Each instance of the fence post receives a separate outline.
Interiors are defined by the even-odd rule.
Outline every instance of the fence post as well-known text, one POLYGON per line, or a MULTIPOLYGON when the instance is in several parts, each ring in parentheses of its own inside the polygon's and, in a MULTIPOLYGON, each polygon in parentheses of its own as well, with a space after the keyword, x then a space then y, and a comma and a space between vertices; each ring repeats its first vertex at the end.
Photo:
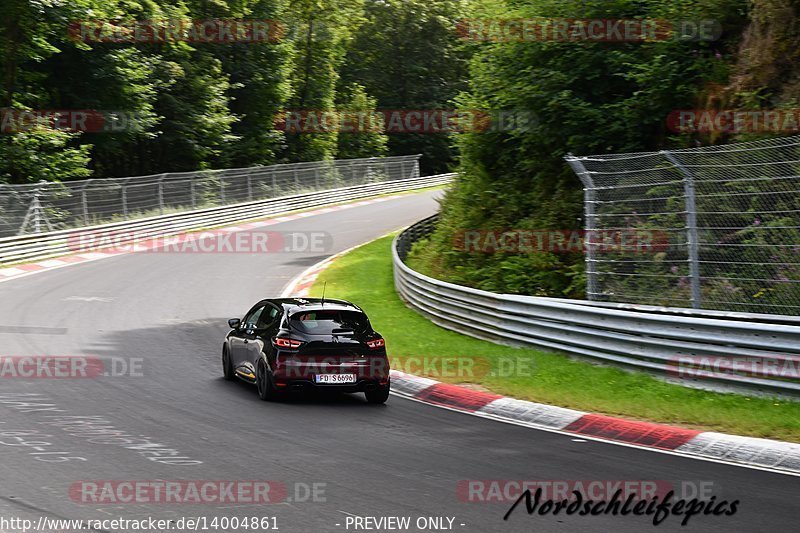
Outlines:
POLYGON ((696 198, 693 174, 687 169, 668 151, 661 151, 661 154, 682 174, 684 187, 686 213, 687 246, 688 250, 688 259, 690 271, 690 277, 691 299, 692 308, 698 309, 702 306, 699 265, 699 256, 697 223, 696 198))
POLYGON ((373 173, 373 169, 372 162, 374 158, 369 158, 368 160, 366 172, 364 176, 363 182, 364 184, 369 183, 369 181, 372 177, 373 173))
POLYGON ((82 200, 82 209, 84 227, 89 225, 88 203, 87 194, 86 188, 90 185, 92 180, 91 179, 86 181, 86 182, 81 189, 82 200))
POLYGON ((24 217, 23 222, 17 234, 24 235, 29 224, 33 222, 33 231, 37 234, 41 232, 41 225, 43 221, 46 225, 48 230, 52 232, 53 228, 46 215, 40 201, 41 189, 47 187, 47 181, 41 180, 36 188, 33 192, 32 200, 24 217))
POLYGON ((34 233, 41 233, 41 208, 39 196, 40 196, 40 190, 41 189, 37 188, 34 193, 33 201, 34 207, 33 221, 34 225, 34 233))
POLYGON ((595 208, 596 194, 594 184, 590 174, 579 159, 571 154, 566 157, 568 163, 584 185, 585 234, 586 252, 585 261, 586 283, 586 292, 587 300, 597 300, 598 291, 597 282, 597 277, 596 246, 597 242, 596 233, 596 215, 595 208))

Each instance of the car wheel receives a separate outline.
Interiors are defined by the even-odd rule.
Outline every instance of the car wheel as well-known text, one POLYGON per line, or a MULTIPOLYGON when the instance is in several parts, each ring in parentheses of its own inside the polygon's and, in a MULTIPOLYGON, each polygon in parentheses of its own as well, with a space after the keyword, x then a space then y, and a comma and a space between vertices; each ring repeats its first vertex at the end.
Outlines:
POLYGON ((381 404, 385 403, 388 399, 390 390, 390 385, 386 383, 386 385, 378 387, 374 389, 366 391, 365 394, 367 402, 371 404, 381 404))
POLYGON ((222 362, 224 379, 229 381, 233 381, 235 376, 234 375, 231 358, 230 357, 227 346, 223 348, 222 357, 222 362))
POLYGON ((258 363, 256 379, 258 394, 261 399, 265 401, 274 401, 277 397, 277 391, 272 382, 271 375, 268 371, 265 363, 262 361, 258 363))

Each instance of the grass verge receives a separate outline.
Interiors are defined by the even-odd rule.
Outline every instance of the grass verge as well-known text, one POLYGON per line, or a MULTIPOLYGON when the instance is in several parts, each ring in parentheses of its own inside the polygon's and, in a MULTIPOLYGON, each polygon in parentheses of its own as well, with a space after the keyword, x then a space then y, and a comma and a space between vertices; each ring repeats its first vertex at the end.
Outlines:
POLYGON ((326 297, 351 299, 368 313, 375 328, 385 337, 394 368, 452 383, 468 383, 502 395, 581 410, 736 434, 800 442, 800 403, 790 401, 702 391, 664 382, 644 373, 632 372, 570 359, 563 355, 530 349, 502 346, 456 333, 435 325, 419 314, 405 306, 394 290, 390 249, 392 237, 388 236, 365 245, 338 259, 319 276, 310 293, 315 296, 321 295, 323 282, 327 282, 326 297), (453 365, 453 358, 469 365, 460 371, 453 365), (428 369, 422 365, 423 358, 429 362, 428 369))

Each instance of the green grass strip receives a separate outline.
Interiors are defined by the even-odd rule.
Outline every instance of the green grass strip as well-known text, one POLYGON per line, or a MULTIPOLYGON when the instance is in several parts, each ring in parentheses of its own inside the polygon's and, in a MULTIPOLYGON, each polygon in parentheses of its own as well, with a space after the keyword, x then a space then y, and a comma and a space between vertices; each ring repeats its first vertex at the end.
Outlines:
POLYGON ((391 256, 391 235, 365 245, 338 259, 320 275, 311 290, 312 296, 321 296, 323 282, 327 282, 326 297, 351 300, 367 312, 376 330, 385 337, 393 368, 453 383, 468 383, 475 387, 507 396, 586 411, 736 434, 800 442, 800 403, 784 400, 704 391, 667 383, 645 373, 624 371, 620 369, 572 359, 564 355, 531 349, 503 346, 456 333, 437 326, 405 305, 394 290, 391 256))

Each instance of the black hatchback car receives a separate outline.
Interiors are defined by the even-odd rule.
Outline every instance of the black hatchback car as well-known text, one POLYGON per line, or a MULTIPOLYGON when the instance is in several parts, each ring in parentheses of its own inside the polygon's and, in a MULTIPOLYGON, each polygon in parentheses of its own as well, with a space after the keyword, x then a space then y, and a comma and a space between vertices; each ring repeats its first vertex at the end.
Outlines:
POLYGON ((343 300, 308 298, 280 298, 262 300, 253 306, 242 319, 229 319, 228 324, 232 329, 226 336, 222 351, 222 364, 225 379, 232 380, 237 378, 256 385, 261 400, 272 400, 289 391, 320 389, 348 392, 364 392, 368 403, 384 403, 388 399, 390 388, 389 364, 384 339, 373 329, 367 316, 358 306, 343 300))

